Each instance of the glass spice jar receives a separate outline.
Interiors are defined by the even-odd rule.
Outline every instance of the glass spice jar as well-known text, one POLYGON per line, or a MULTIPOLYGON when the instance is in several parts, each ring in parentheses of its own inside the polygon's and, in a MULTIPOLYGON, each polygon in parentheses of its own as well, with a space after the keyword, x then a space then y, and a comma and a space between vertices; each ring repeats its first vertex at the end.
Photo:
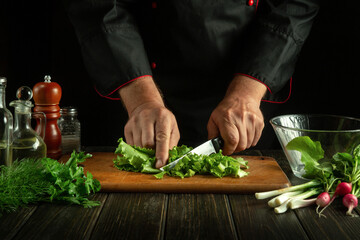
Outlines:
POLYGON ((62 154, 67 154, 72 153, 75 149, 75 151, 80 152, 81 150, 81 127, 80 122, 77 118, 78 113, 77 108, 73 107, 65 107, 60 109, 60 117, 58 120, 58 126, 61 132, 61 137, 62 141, 61 142, 62 154))

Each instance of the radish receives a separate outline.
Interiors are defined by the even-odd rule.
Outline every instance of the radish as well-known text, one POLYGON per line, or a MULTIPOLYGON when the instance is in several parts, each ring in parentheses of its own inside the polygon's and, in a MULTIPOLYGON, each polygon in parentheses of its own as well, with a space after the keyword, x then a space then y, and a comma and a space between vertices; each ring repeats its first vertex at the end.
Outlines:
POLYGON ((352 188, 352 184, 350 183, 344 182, 340 182, 342 183, 339 183, 332 198, 334 198, 338 196, 343 196, 351 192, 352 188))
POLYGON ((331 198, 327 205, 318 213, 319 215, 320 216, 321 216, 323 211, 333 202, 335 198, 339 196, 343 196, 350 193, 352 189, 352 183, 342 182, 338 184, 335 190, 334 194, 331 198))
POLYGON ((344 196, 342 200, 344 206, 348 208, 348 212, 347 210, 346 215, 349 215, 353 217, 358 216, 353 214, 352 213, 353 208, 357 207, 358 203, 358 200, 356 196, 354 195, 349 193, 344 196))
MULTIPOLYGON (((321 195, 320 193, 316 199, 316 206, 317 204, 316 213, 320 214, 319 215, 320 218, 322 214, 319 213, 319 209, 320 207, 324 208, 325 207, 329 204, 330 200, 330 196, 328 192, 322 192, 321 195)), ((324 215, 323 215, 324 217, 326 216, 324 215)))

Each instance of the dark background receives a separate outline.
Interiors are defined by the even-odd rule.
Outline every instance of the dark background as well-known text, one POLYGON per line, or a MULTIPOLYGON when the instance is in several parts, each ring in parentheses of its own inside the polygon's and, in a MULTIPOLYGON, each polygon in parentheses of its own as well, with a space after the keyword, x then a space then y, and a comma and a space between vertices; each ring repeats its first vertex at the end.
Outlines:
MULTIPOLYGON (((116 140, 123 135, 123 127, 127 118, 120 101, 113 101, 102 98, 95 91, 83 65, 80 49, 73 29, 60 1, 39 0, 35 1, 13 1, 7 0, 0 3, 0 75, 8 78, 8 83, 6 100, 7 104, 15 98, 16 88, 25 85, 32 87, 36 83, 43 80, 44 75, 51 75, 53 81, 57 82, 62 86, 63 95, 60 103, 60 107, 72 105, 79 108, 79 119, 82 125, 82 146, 117 146, 116 140)), ((360 39, 359 34, 360 26, 355 7, 344 1, 322 1, 321 9, 316 19, 311 33, 303 48, 293 78, 292 94, 290 100, 283 104, 275 104, 263 103, 264 109, 271 109, 271 114, 266 114, 266 127, 264 131, 261 147, 279 147, 274 134, 268 123, 270 117, 282 114, 295 113, 323 113, 350 116, 360 118, 359 101, 359 52, 360 39)))

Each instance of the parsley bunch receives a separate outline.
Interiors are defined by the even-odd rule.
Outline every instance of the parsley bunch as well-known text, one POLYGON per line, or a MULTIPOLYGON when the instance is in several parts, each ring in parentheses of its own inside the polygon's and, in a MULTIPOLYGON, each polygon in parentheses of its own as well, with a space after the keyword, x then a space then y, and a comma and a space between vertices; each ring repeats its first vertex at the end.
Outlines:
POLYGON ((11 166, 0 166, 0 212, 6 212, 13 211, 20 207, 41 202, 61 202, 81 205, 85 207, 92 207, 100 205, 100 202, 88 200, 88 196, 92 193, 99 191, 101 187, 99 181, 93 178, 91 173, 84 174, 83 168, 77 164, 83 162, 88 158, 92 156, 90 154, 78 153, 74 151, 68 161, 64 164, 50 158, 32 159, 23 159, 19 161, 15 161, 11 166))

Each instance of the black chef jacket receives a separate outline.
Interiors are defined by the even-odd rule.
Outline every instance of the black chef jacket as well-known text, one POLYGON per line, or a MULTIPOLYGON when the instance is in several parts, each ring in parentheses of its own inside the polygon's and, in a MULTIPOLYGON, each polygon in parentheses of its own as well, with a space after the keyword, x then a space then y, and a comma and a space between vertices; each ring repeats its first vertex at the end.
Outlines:
POLYGON ((109 98, 118 98, 117 89, 143 76, 151 75, 161 90, 166 104, 175 115, 177 119, 183 143, 194 145, 207 138, 206 126, 211 112, 222 99, 229 83, 236 74, 243 74, 266 85, 268 90, 265 99, 275 101, 287 95, 289 89, 284 87, 291 78, 299 52, 310 31, 313 20, 318 10, 318 1, 313 0, 141 0, 67 0, 66 4, 69 16, 75 28, 82 50, 85 65, 100 95, 109 98))

